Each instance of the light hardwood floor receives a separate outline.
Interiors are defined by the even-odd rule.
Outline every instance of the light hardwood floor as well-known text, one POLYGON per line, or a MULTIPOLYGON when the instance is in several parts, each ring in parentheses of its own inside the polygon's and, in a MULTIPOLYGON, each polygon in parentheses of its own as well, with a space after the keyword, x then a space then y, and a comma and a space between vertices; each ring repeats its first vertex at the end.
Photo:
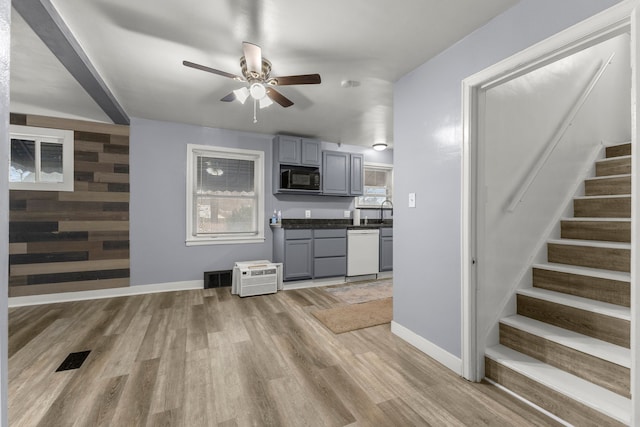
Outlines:
POLYGON ((467 382, 389 332, 388 324, 335 336, 308 313, 312 310, 334 306, 340 302, 319 288, 280 292, 273 295, 245 298, 231 296, 228 288, 154 294, 10 309, 9 319, 9 414, 11 426, 304 426, 383 426, 556 425, 553 421, 489 384, 467 382), (81 369, 61 372, 54 372, 69 352, 92 350, 81 369))

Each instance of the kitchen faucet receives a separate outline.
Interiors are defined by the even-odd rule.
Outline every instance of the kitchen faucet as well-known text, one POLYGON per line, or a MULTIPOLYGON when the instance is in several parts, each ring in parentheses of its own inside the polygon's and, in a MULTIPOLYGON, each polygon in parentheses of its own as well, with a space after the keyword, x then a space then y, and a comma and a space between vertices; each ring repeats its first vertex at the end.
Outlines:
POLYGON ((391 216, 393 216, 393 204, 391 200, 387 198, 380 204, 380 223, 382 224, 384 220, 384 215, 383 210, 384 206, 386 203, 390 204, 391 208, 391 216))

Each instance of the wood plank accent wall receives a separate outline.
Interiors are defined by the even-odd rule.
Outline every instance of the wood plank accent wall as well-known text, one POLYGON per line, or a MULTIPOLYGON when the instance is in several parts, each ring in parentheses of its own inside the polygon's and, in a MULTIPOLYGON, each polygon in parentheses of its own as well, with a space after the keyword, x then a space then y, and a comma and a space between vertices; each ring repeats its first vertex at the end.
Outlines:
POLYGON ((10 191, 9 252, 9 297, 121 287, 129 286, 129 126, 124 126, 30 115, 11 114, 10 123, 19 125, 74 130, 74 192, 38 191, 10 191))

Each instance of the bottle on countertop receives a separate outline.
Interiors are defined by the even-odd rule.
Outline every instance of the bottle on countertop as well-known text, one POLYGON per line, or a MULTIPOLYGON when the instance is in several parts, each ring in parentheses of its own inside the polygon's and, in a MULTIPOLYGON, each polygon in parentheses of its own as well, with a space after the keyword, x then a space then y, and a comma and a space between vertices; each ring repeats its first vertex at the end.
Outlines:
POLYGON ((281 210, 278 210, 277 213, 277 222, 279 225, 282 221, 282 214, 281 210))
POLYGON ((273 213, 273 214, 270 220, 270 224, 276 224, 277 222, 277 213, 275 209, 273 213))

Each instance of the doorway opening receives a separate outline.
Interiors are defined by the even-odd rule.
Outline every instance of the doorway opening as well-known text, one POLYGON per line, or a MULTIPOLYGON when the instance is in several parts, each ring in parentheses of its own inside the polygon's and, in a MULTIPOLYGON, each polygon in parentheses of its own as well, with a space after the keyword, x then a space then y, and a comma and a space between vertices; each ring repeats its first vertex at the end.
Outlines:
MULTIPOLYGON (((546 236, 555 232, 553 219, 560 217, 577 188, 575 173, 582 174, 598 149, 593 143, 636 141, 636 108, 637 88, 635 2, 626 2, 597 15, 463 81, 463 189, 462 350, 463 376, 470 381, 480 381, 484 375, 484 354, 487 344, 497 340, 497 322, 502 315, 514 309, 514 290, 527 281, 531 263, 539 254, 546 236), (598 116, 597 97, 606 96, 609 86, 615 92, 628 94, 625 99, 616 101, 616 120, 608 123, 614 131, 605 128, 590 141, 592 145, 580 145, 584 123, 594 127, 593 117, 598 116), (524 124, 538 133, 528 133, 515 143, 507 137, 524 124), (553 190, 555 200, 544 207, 539 203, 541 194, 553 190), (545 108, 538 123, 527 111, 541 107, 545 108), (625 70, 625 77, 616 81, 615 73, 625 70), (571 159, 570 166, 562 166, 561 159, 571 159), (531 228, 525 234, 519 231, 523 225, 531 228), (530 144, 534 140, 543 140, 540 146, 530 144)), ((632 199, 637 203, 637 155, 633 150, 632 199)), ((637 316, 632 308, 632 329, 637 335, 637 316)), ((633 231, 632 252, 637 257, 637 240, 633 231)), ((635 261, 631 261, 631 283, 635 283, 635 261)), ((637 307, 638 294, 632 289, 632 307, 637 307)), ((638 369, 632 369, 632 384, 637 384, 638 369)))

